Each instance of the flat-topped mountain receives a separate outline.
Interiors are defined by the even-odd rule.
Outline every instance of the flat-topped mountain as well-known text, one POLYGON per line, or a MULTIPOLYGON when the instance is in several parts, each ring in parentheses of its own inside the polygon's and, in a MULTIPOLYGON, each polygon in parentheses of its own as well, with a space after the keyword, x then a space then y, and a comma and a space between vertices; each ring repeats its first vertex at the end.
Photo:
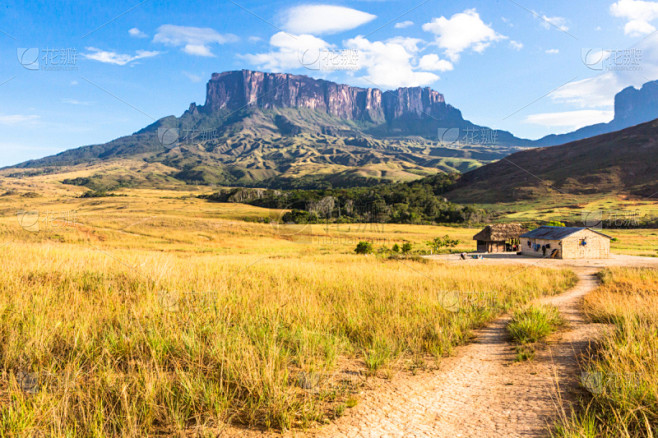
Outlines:
POLYGON ((558 135, 549 135, 534 142, 534 146, 551 146, 570 142, 620 130, 643 123, 658 119, 658 81, 652 81, 644 84, 641 88, 627 87, 615 95, 614 104, 614 119, 607 123, 603 123, 587 126, 570 133, 558 135))
POLYGON ((321 111, 342 119, 374 123, 391 122, 407 115, 426 116, 463 122, 461 112, 446 103, 443 95, 429 88, 400 88, 394 91, 382 91, 378 89, 353 87, 324 80, 317 80, 304 76, 243 70, 213 74, 207 85, 206 103, 198 110, 208 112, 214 112, 224 109, 235 111, 250 104, 262 109, 287 108, 305 108, 321 111))
MULTIPOLYGON (((443 95, 429 88, 413 87, 387 91, 371 88, 361 88, 298 75, 241 70, 213 74, 207 85, 206 101, 203 105, 192 104, 180 117, 165 117, 135 133, 104 144, 81 147, 48 157, 19 164, 18 168, 58 167, 129 159, 141 162, 162 164, 173 171, 168 176, 188 183, 286 187, 295 186, 372 184, 381 181, 398 181, 411 180, 441 172, 463 172, 507 155, 530 143, 504 131, 496 131, 495 141, 451 147, 439 142, 439 131, 489 130, 464 119, 460 111, 447 103, 443 95)), ((74 182, 90 186, 106 186, 97 182, 108 179, 99 175, 94 178, 79 179, 74 182)), ((140 178, 124 180, 121 185, 141 185, 140 178)))

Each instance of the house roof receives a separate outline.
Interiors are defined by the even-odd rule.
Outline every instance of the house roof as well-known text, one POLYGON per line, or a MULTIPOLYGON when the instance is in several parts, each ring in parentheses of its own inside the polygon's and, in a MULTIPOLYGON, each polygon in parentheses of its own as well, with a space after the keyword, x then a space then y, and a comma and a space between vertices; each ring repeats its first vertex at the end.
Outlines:
POLYGON ((552 240, 560 240, 580 231, 584 230, 588 230, 607 238, 610 239, 611 237, 586 227, 569 227, 547 226, 542 226, 538 228, 521 235, 522 238, 530 238, 552 240))
POLYGON ((517 239, 525 230, 520 224, 495 224, 493 225, 488 225, 473 237, 473 240, 492 241, 505 241, 509 239, 517 239))

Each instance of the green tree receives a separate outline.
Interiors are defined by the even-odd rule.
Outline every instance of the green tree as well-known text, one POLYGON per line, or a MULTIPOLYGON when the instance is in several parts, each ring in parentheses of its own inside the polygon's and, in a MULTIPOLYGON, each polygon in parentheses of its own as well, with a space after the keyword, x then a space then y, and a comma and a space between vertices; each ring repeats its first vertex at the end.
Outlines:
POLYGON ((412 244, 409 242, 405 242, 402 246, 402 251, 404 254, 408 254, 412 249, 412 244))
POLYGON ((433 251, 437 252, 443 248, 452 248, 458 245, 461 242, 457 239, 451 239, 449 235, 446 235, 442 237, 437 237, 432 241, 428 242, 428 244, 432 249, 433 251))

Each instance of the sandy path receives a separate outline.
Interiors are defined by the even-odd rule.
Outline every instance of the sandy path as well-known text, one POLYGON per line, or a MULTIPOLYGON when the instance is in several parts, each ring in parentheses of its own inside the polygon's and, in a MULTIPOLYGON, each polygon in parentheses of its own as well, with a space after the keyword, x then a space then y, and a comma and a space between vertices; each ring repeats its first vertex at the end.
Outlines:
POLYGON ((539 300, 557 306, 569 324, 568 331, 552 336, 546 349, 538 353, 534 361, 519 364, 515 362, 514 348, 509 344, 506 332, 507 317, 500 318, 486 328, 478 331, 476 342, 458 349, 455 357, 442 360, 440 370, 430 376, 400 378, 380 390, 365 394, 359 405, 342 418, 312 435, 326 437, 492 437, 547 436, 547 426, 552 423, 558 412, 557 397, 567 400, 574 398, 572 392, 578 390, 576 357, 599 332, 600 326, 586 323, 580 310, 583 296, 597 285, 594 269, 577 269, 580 281, 574 288, 561 295, 539 300))

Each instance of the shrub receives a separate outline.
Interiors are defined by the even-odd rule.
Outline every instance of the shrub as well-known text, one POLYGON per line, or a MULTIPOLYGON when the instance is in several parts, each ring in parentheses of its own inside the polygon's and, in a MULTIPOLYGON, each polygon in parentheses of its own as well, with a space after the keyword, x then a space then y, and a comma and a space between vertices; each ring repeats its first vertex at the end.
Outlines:
POLYGON ((412 244, 409 242, 405 242, 402 246, 402 252, 405 254, 409 253, 412 249, 412 244))
POLYGON ((355 251, 358 254, 369 254, 373 253, 373 246, 371 242, 362 241, 357 244, 355 251))

